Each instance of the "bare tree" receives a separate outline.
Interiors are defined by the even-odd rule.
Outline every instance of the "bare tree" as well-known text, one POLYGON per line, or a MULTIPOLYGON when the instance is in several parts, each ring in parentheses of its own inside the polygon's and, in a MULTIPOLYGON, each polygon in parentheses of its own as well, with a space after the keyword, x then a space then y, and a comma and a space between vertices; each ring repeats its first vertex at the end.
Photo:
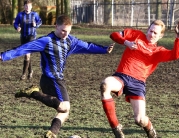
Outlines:
POLYGON ((11 20, 11 24, 13 24, 15 18, 18 12, 17 6, 18 2, 18 0, 12 0, 12 13, 11 18, 12 16, 11 20))
POLYGON ((20 12, 24 10, 24 0, 18 0, 18 12, 20 12))
POLYGON ((107 25, 111 25, 112 19, 112 11, 111 13, 112 9, 112 4, 111 6, 112 1, 110 0, 104 0, 104 24, 107 25))
POLYGON ((70 16, 70 0, 64 0, 64 4, 65 14, 70 16))
POLYGON ((7 24, 11 22, 11 5, 10 1, 2 0, 1 0, 0 5, 0 10, 1 8, 0 13, 0 22, 4 24, 7 24))
POLYGON ((167 26, 169 30, 169 20, 170 22, 169 18, 170 8, 170 0, 168 0, 167 3, 167 19, 166 17, 167 21, 167 26))
POLYGON ((61 14, 65 13, 64 12, 64 0, 61 0, 61 14))
POLYGON ((56 0, 56 19, 61 13, 61 9, 60 4, 61 6, 61 0, 56 0))
POLYGON ((161 19, 162 14, 161 11, 162 11, 161 8, 162 4, 161 0, 157 0, 157 2, 156 7, 157 5, 156 10, 157 10, 156 13, 156 19, 161 19))
POLYGON ((57 17, 61 14, 71 15, 70 14, 70 0, 56 0, 56 17, 57 17))
POLYGON ((174 14, 176 5, 176 1, 174 0, 170 0, 170 10, 169 14, 170 12, 169 16, 170 14, 169 19, 169 29, 172 29, 172 27, 174 24, 174 14))

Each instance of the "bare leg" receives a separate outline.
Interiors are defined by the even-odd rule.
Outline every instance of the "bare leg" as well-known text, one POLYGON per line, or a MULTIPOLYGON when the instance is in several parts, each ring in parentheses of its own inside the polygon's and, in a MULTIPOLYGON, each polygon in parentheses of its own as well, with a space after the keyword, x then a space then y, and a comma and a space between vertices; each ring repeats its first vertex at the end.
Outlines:
POLYGON ((58 112, 55 118, 52 120, 50 129, 49 130, 45 136, 45 138, 54 138, 58 137, 56 136, 58 133, 62 125, 67 119, 69 115, 70 107, 70 103, 67 101, 63 102, 61 102, 59 106, 59 107, 61 110, 65 110, 67 112, 60 113, 62 112, 58 112))
POLYGON ((144 129, 147 134, 148 138, 156 138, 157 136, 155 131, 150 120, 149 119, 146 115, 146 102, 143 100, 136 100, 130 99, 130 101, 134 114, 134 119, 136 124, 144 129))

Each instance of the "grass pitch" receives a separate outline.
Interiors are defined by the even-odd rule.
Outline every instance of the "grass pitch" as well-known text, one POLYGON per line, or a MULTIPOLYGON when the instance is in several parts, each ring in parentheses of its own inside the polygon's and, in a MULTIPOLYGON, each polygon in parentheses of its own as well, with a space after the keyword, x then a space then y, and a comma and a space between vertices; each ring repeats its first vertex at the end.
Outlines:
MULTIPOLYGON (((61 129, 57 138, 67 138, 72 135, 78 135, 84 138, 112 138, 114 137, 107 121, 107 119, 103 111, 100 99, 99 87, 101 80, 108 76, 113 74, 117 66, 124 48, 124 47, 116 44, 112 53, 107 55, 73 55, 68 59, 65 72, 65 78, 71 102, 71 109, 70 116, 61 129)), ((52 120, 56 113, 54 109, 47 107, 41 103, 32 99, 23 98, 15 99, 14 95, 17 90, 27 87, 33 84, 39 85, 40 75, 41 77, 40 60, 40 56, 38 53, 34 53, 32 62, 34 73, 34 77, 32 81, 19 81, 22 71, 23 56, 9 61, 0 63, 0 112, 0 138, 42 138, 44 134, 48 129, 52 120)), ((147 94, 146 98, 147 102, 147 113, 160 137, 165 138, 178 138, 179 136, 179 86, 178 84, 179 80, 179 60, 160 64, 156 71, 147 79, 147 94)), ((146 136, 143 130, 134 124, 133 115, 130 105, 124 101, 124 96, 118 98, 114 96, 116 103, 116 110, 119 120, 123 126, 126 138, 145 138, 146 136)), ((77 28, 72 28, 72 34, 84 40, 94 42, 99 44, 108 45, 113 42, 109 38, 109 34, 114 31, 120 31, 116 28, 105 29, 103 28, 77 28)), ((3 51, 19 45, 20 44, 19 35, 12 26, 1 26, 0 31, 1 38, 0 39, 0 51, 3 51)), ((174 39, 174 33, 171 31, 167 31, 164 38, 158 44, 163 45, 170 49, 172 48, 174 39)), ((49 27, 43 26, 38 29, 38 36, 45 35, 54 30, 54 27, 49 27)))

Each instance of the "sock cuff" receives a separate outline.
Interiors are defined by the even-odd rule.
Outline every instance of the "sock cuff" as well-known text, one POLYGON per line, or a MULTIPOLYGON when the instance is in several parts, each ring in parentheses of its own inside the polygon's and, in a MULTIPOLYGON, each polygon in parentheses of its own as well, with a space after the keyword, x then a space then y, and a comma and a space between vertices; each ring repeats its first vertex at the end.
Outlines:
POLYGON ((115 101, 113 100, 115 99, 111 98, 109 99, 103 99, 102 102, 103 103, 115 101))

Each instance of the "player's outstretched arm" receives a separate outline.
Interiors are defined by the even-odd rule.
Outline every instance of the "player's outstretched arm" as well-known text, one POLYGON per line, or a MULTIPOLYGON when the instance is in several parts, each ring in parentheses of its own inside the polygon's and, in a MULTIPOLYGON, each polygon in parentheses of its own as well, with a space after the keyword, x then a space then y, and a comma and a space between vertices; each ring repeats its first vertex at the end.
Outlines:
POLYGON ((131 42, 127 40, 123 37, 122 32, 113 32, 110 36, 111 39, 115 42, 119 44, 122 44, 128 47, 132 50, 138 49, 137 48, 137 46, 135 42, 131 42))

